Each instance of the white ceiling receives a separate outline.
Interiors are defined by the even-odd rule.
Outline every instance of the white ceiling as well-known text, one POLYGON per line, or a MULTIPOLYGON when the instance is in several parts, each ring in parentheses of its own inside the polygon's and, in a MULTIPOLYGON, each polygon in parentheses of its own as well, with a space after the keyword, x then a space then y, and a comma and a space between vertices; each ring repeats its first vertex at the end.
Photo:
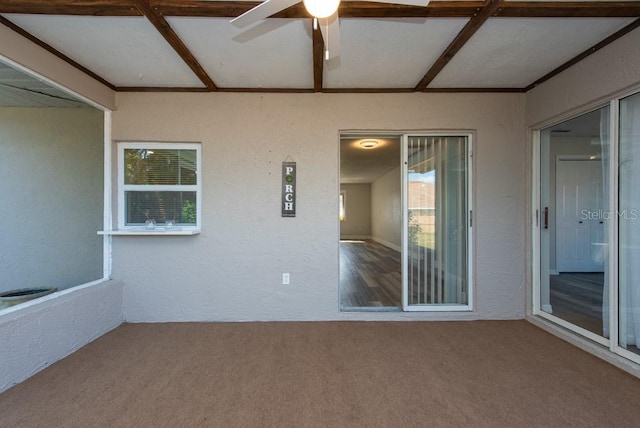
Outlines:
POLYGON ((416 85, 431 65, 468 21, 468 19, 407 19, 403 21, 391 19, 352 19, 346 18, 340 20, 341 39, 341 55, 329 61, 324 68, 324 87, 332 88, 410 88, 416 85))
POLYGON ((356 184, 371 183, 386 174, 395 169, 400 167, 400 135, 366 135, 346 134, 341 136, 340 143, 340 183, 347 184, 356 184), (379 143, 374 149, 364 149, 359 143, 372 140, 379 143))
MULTIPOLYGON (((494 17, 487 19, 435 77, 426 89, 442 90, 460 88, 489 89, 502 88, 523 90, 540 78, 624 27, 639 17, 562 18, 535 17, 515 18, 494 17)), ((2 13, 1 16, 99 76, 118 89, 145 87, 202 90, 205 85, 153 24, 145 16, 104 16, 2 13)), ((276 89, 281 90, 314 90, 314 63, 311 18, 284 19, 270 18, 255 26, 241 30, 230 24, 228 18, 165 16, 165 20, 220 90, 276 89)), ((348 91, 352 89, 412 90, 461 32, 472 17, 392 18, 340 18, 341 55, 323 64, 322 90, 348 91)), ((49 3, 64 4, 70 12, 75 4, 70 0, 53 0, 49 3)), ((107 4, 130 4, 133 11, 137 10, 134 2, 123 0, 107 4)), ((20 9, 20 1, 10 0, 15 5, 11 10, 20 9)))
POLYGON ((230 24, 228 19, 220 18, 182 18, 168 17, 168 22, 186 44, 218 86, 222 87, 269 88, 306 88, 313 87, 311 28, 311 20, 289 19, 273 19, 249 30, 241 30, 230 24))
POLYGON ((34 15, 11 14, 7 16, 12 22, 89 69, 116 86, 136 86, 205 87, 155 28, 144 17, 94 17, 34 15))
POLYGON ((505 18, 491 18, 486 22, 454 57, 434 80, 430 86, 435 88, 458 87, 496 87, 523 88, 543 76, 633 21, 633 18, 545 18, 527 19, 505 18))

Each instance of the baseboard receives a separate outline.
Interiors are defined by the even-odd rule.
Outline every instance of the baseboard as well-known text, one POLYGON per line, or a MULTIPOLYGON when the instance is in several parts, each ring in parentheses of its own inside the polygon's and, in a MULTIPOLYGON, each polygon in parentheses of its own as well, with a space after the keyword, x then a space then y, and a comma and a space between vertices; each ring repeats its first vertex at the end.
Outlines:
POLYGON ((361 235, 341 235, 340 238, 340 240, 369 240, 373 238, 371 236, 361 235))
POLYGON ((372 237, 372 240, 376 241, 376 242, 381 244, 398 252, 401 252, 401 247, 396 245, 389 242, 376 237, 372 237))

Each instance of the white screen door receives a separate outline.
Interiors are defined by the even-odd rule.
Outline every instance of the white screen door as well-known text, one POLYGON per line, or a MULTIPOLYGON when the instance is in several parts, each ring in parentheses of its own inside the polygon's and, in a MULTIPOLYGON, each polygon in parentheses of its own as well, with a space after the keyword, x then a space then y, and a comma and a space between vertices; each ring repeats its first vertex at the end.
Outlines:
POLYGON ((403 142, 403 203, 404 207, 403 240, 403 309, 409 311, 444 311, 472 309, 471 267, 470 259, 472 215, 470 203, 471 134, 453 135, 405 135, 403 142))

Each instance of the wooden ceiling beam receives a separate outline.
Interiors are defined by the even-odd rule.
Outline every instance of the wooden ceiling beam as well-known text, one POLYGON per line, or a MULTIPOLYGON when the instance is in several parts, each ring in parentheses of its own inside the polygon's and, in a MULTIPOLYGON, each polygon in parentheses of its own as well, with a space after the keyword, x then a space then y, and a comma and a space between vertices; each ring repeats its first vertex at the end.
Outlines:
MULTIPOLYGON (((566 2, 550 1, 533 2, 519 1, 504 2, 493 16, 530 18, 541 17, 640 17, 640 4, 636 1, 567 1, 566 2)), ((402 18, 473 17, 484 4, 484 1, 432 1, 427 8, 371 2, 351 2, 347 0, 342 2, 339 9, 339 15, 344 18, 402 18)), ((10 13, 95 16, 141 16, 142 12, 137 8, 134 0, 1 0, 0 5, 0 13, 10 13)), ((163 16, 216 17, 228 18, 235 17, 258 5, 261 1, 213 1, 191 0, 149 0, 150 5, 163 16)), ((310 16, 301 2, 272 16, 278 18, 306 18, 310 16)))
MULTIPOLYGON (((342 1, 338 12, 341 17, 381 18, 386 17, 390 18, 409 17, 470 17, 477 8, 483 5, 483 1, 442 1, 430 3, 428 7, 403 6, 372 2, 356 2, 342 1)), ((250 1, 246 2, 220 1, 207 2, 194 0, 152 0, 151 4, 161 13, 166 16, 235 17, 262 3, 250 1)), ((301 0, 301 2, 283 11, 273 15, 274 18, 311 18, 301 0)))
POLYGON ((0 3, 0 13, 46 14, 47 15, 70 15, 93 16, 141 16, 142 14, 135 5, 133 0, 2 0, 0 3))
POLYGON ((320 28, 312 29, 313 57, 313 72, 314 88, 314 92, 323 92, 323 77, 324 55, 324 41, 321 33, 320 28))
POLYGON ((485 4, 467 23, 436 61, 421 80, 415 87, 415 91, 424 91, 427 87, 440 72, 475 33, 493 14, 503 3, 503 0, 487 0, 485 4))
POLYGON ((499 17, 537 18, 542 17, 640 17, 640 4, 636 1, 627 1, 607 2, 601 1, 595 2, 585 1, 563 2, 524 2, 504 2, 493 16, 499 17))
POLYGON ((176 52, 191 69, 198 78, 200 79, 207 89, 213 91, 218 90, 214 82, 187 47, 171 27, 163 16, 151 6, 148 0, 134 0, 136 5, 148 20, 152 23, 165 39, 173 48, 176 52))

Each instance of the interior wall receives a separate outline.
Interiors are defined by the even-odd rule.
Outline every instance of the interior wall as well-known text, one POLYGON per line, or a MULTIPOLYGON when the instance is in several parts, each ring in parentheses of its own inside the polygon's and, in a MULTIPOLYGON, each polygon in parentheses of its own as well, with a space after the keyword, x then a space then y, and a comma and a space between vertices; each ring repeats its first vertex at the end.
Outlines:
POLYGON ((524 317, 524 170, 524 94, 357 94, 119 93, 117 98, 119 109, 113 113, 113 139, 129 141, 198 141, 203 143, 203 223, 200 235, 165 237, 113 236, 113 277, 124 281, 124 319, 131 322, 230 320, 437 319, 510 319, 524 317), (450 314, 434 313, 340 313, 339 308, 338 206, 339 176, 339 131, 354 130, 433 130, 454 129, 475 131, 475 271, 476 297, 475 312, 450 314), (289 156, 298 163, 297 216, 293 219, 280 217, 281 163, 289 156), (290 273, 291 284, 282 286, 282 273, 290 273))
POLYGON ((15 289, 34 287, 55 287, 62 289, 103 278, 103 239, 95 233, 103 227, 103 154, 104 136, 103 113, 93 108, 0 108, 0 212, 0 292, 15 289))
POLYGON ((401 189, 401 172, 399 166, 376 180, 372 184, 372 237, 377 241, 400 252, 401 246, 402 220, 401 189))
POLYGON ((345 191, 345 220, 340 222, 340 239, 367 239, 371 237, 371 183, 363 183, 361 184, 340 184, 340 192, 345 191))

